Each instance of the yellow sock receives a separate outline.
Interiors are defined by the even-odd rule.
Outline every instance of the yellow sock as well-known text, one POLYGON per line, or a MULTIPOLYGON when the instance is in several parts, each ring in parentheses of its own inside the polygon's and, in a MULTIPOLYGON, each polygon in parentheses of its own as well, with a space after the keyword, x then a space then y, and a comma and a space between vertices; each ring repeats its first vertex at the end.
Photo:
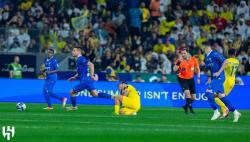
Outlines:
POLYGON ((119 115, 120 107, 120 105, 115 105, 114 107, 115 111, 115 114, 119 115))
POLYGON ((215 101, 219 106, 220 106, 223 113, 226 113, 227 109, 226 105, 218 98, 216 96, 215 101))

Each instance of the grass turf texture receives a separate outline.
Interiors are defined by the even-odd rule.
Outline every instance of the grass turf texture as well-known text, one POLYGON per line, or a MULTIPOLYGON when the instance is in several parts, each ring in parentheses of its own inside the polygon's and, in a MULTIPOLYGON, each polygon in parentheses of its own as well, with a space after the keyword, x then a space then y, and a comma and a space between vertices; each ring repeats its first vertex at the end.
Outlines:
MULTIPOLYGON (((67 112, 61 109, 61 105, 54 105, 54 110, 48 111, 41 109, 46 105, 42 104, 26 104, 28 109, 21 113, 15 109, 15 103, 0 103, 0 127, 9 125, 11 126, 15 126, 16 132, 14 137, 10 142, 32 142, 36 141, 43 142, 113 142, 123 142, 127 141, 140 142, 167 142, 178 141, 183 142, 187 141, 198 142, 222 141, 225 142, 249 142, 250 138, 250 111, 241 111, 242 115, 239 123, 232 123, 233 115, 232 112, 229 119, 210 121, 213 112, 209 109, 196 109, 197 115, 185 115, 181 108, 160 108, 144 107, 137 116, 116 116, 112 114, 113 110, 113 106, 101 106, 79 105, 79 109, 76 111, 67 112)), ((0 142, 6 141, 1 134, 0 138, 0 142)))

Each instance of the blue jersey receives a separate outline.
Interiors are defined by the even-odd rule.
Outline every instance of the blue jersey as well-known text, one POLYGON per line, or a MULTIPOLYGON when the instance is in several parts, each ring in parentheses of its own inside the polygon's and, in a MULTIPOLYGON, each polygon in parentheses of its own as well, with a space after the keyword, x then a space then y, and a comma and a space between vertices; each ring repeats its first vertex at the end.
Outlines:
POLYGON ((94 82, 93 81, 90 77, 88 71, 88 61, 85 57, 81 56, 79 57, 78 58, 76 64, 77 68, 77 72, 80 80, 80 83, 73 88, 74 92, 79 92, 85 89, 87 89, 89 91, 95 90, 94 82))
POLYGON ((131 16, 130 21, 130 26, 132 27, 141 28, 141 10, 138 8, 132 8, 129 10, 130 18, 131 16))
POLYGON ((88 72, 88 61, 85 57, 81 56, 79 57, 78 58, 76 64, 77 68, 77 72, 80 80, 85 80, 90 78, 88 72))
MULTIPOLYGON (((212 79, 213 78, 213 74, 219 71, 222 66, 224 61, 226 60, 224 56, 221 54, 215 51, 212 51, 210 54, 206 55, 205 62, 205 67, 210 70, 211 74, 212 79)), ((223 71, 220 75, 220 76, 224 76, 224 72, 223 71)))
MULTIPOLYGON (((44 62, 45 66, 45 70, 48 71, 53 71, 58 69, 59 67, 58 63, 56 59, 57 58, 52 57, 49 59, 50 58, 46 58, 44 62)), ((51 73, 53 74, 48 74, 46 75, 46 79, 55 79, 56 81, 57 77, 57 73, 51 73)))

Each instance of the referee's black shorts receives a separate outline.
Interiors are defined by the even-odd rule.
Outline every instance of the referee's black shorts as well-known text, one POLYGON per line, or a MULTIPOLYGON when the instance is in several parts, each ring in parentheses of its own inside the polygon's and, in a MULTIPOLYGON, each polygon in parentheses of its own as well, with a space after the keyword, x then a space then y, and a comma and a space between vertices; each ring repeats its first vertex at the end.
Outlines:
POLYGON ((181 87, 183 92, 186 90, 189 90, 190 92, 190 94, 196 94, 195 83, 194 78, 189 79, 185 79, 178 77, 177 76, 178 80, 178 81, 181 87))

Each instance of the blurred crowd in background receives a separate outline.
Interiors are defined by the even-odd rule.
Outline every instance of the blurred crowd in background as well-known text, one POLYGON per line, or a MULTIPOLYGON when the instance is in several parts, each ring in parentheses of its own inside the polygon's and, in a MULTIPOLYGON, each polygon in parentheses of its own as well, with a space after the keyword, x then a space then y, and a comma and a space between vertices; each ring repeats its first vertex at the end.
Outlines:
POLYGON ((0 0, 0 52, 31 53, 44 53, 47 49, 51 48, 55 49, 56 54, 70 54, 72 48, 76 46, 82 47, 85 56, 95 64, 96 72, 106 71, 114 77, 115 73, 130 72, 134 72, 155 73, 168 74, 172 73, 172 67, 177 57, 179 47, 185 47, 189 49, 191 55, 195 56, 199 61, 202 72, 204 69, 204 55, 202 43, 209 41, 213 49, 227 56, 229 49, 233 48, 237 50, 237 57, 241 64, 238 70, 238 75, 250 75, 250 19, 249 15, 250 1, 238 0, 39 0, 0 0))

